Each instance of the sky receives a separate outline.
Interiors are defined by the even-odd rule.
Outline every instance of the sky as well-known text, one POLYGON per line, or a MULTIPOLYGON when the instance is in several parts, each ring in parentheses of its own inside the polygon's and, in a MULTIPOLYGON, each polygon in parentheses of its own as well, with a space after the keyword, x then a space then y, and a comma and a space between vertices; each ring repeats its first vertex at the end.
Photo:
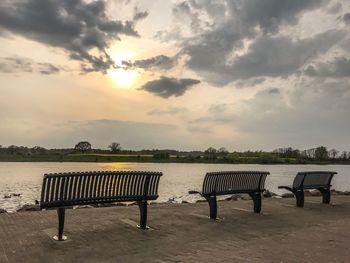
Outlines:
POLYGON ((346 0, 190 0, 185 1, 155 0, 89 0, 1 0, 0 8, 0 145, 42 146, 49 148, 70 148, 80 141, 89 141, 93 147, 105 149, 112 142, 119 142, 124 149, 155 149, 204 150, 209 147, 226 147, 229 151, 268 150, 289 146, 303 150, 322 145, 340 150, 350 150, 350 2, 346 0))

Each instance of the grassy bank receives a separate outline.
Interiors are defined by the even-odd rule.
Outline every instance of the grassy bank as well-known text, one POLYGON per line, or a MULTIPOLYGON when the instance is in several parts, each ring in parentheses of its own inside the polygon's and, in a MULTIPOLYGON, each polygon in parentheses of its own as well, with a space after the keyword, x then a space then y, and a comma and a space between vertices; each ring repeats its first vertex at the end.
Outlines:
POLYGON ((349 164, 350 162, 346 161, 333 161, 329 160, 325 161, 305 160, 299 160, 295 158, 286 158, 254 157, 225 157, 219 156, 215 158, 209 158, 205 156, 195 156, 197 157, 188 156, 170 155, 166 158, 158 158, 157 156, 150 154, 76 154, 36 154, 38 155, 4 154, 0 155, 0 162, 141 162, 164 163, 222 163, 245 164, 349 164))

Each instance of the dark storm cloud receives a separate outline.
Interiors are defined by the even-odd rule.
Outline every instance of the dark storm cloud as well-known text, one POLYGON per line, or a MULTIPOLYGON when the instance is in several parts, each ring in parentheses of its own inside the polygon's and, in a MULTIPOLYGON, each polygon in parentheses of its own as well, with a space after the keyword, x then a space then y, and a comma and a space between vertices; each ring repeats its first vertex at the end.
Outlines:
POLYGON ((335 61, 329 62, 322 62, 316 63, 313 65, 309 65, 304 71, 305 74, 311 77, 328 78, 326 77, 333 78, 349 78, 350 76, 350 59, 344 57, 340 57, 333 60, 335 61))
POLYGON ((45 75, 57 74, 58 73, 62 70, 61 67, 48 63, 39 63, 27 58, 19 57, 6 57, 4 58, 0 58, 0 73, 13 73, 24 72, 31 73, 29 72, 39 73, 45 75))
POLYGON ((69 54, 72 59, 78 60, 85 65, 81 68, 86 72, 95 71, 107 72, 105 71, 115 64, 106 52, 112 39, 119 39, 120 34, 138 37, 138 33, 134 30, 134 23, 130 21, 123 22, 109 19, 106 14, 106 6, 104 1, 85 2, 82 0, 62 0, 58 1, 50 0, 17 0, 13 1, 0 1, 0 30, 6 30, 10 32, 48 45, 65 49, 69 54), (98 54, 91 54, 92 49, 98 50, 98 54))
MULTIPOLYGON (((251 0, 241 1, 237 0, 217 2, 209 1, 193 1, 184 1, 174 6, 173 12, 179 17, 186 15, 190 17, 204 17, 205 21, 194 23, 203 25, 206 20, 207 27, 199 27, 203 30, 191 38, 183 38, 181 54, 187 55, 186 66, 195 71, 207 81, 215 85, 225 85, 235 80, 262 77, 282 77, 288 74, 292 74, 309 59, 327 50, 341 38, 342 31, 334 32, 330 31, 305 40, 294 40, 290 37, 277 35, 282 27, 288 25, 296 25, 302 15, 309 11, 323 7, 329 1, 319 0, 306 1, 302 0, 251 0), (246 40, 251 41, 248 53, 238 57, 233 56, 234 52, 242 49, 246 40), (267 60, 267 65, 263 61, 267 60)), ((190 27, 194 33, 198 33, 198 27, 194 28, 191 22, 190 27)))
POLYGON ((350 25, 350 13, 346 13, 343 17, 344 22, 348 25, 350 25))
POLYGON ((240 17, 240 21, 248 27, 252 28, 257 25, 265 32, 270 32, 274 33, 278 32, 279 28, 281 24, 291 24, 293 25, 297 23, 300 15, 306 11, 321 7, 321 6, 328 1, 316 0, 307 0, 309 1, 301 0, 248 0, 244 1, 233 1, 231 5, 234 10, 236 10, 240 17))
POLYGON ((289 37, 272 37, 268 35, 265 35, 257 39, 249 48, 247 53, 235 59, 232 68, 228 67, 232 73, 233 78, 242 79, 267 76, 273 77, 286 76, 294 73, 309 60, 312 59, 318 55, 326 52, 336 43, 340 41, 345 35, 342 31, 331 30, 324 33, 319 34, 311 38, 295 41, 289 37))
MULTIPOLYGON (((225 42, 227 38, 216 46, 203 44, 194 46, 187 47, 187 52, 190 56, 188 62, 188 66, 196 71, 209 82, 216 85, 225 85, 233 81, 238 80, 260 79, 264 77, 284 77, 295 73, 301 67, 315 57, 327 51, 346 36, 346 32, 339 30, 330 30, 310 38, 299 40, 294 40, 290 37, 286 36, 272 36, 268 34, 258 37, 249 47, 246 53, 240 56, 234 57, 231 64, 225 63, 227 53, 222 45, 226 46, 225 42)), ((232 35, 232 40, 229 45, 233 48, 234 37, 232 35)))
POLYGON ((174 66, 175 59, 164 55, 161 55, 150 58, 141 60, 137 60, 133 62, 129 61, 122 61, 122 65, 128 69, 142 68, 143 69, 149 69, 153 68, 168 69, 174 66))
POLYGON ((159 79, 147 82, 147 83, 143 85, 141 89, 142 89, 161 97, 166 98, 173 96, 177 97, 182 95, 189 89, 194 85, 195 85, 201 82, 199 80, 191 79, 180 79, 165 77, 164 76, 159 79))

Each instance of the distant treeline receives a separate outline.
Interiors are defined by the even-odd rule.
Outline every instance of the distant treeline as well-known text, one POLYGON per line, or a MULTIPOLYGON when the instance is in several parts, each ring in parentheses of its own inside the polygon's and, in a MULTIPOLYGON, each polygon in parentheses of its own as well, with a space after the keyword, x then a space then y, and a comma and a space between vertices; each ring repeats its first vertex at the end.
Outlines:
POLYGON ((107 149, 94 149, 90 143, 86 141, 76 143, 75 147, 60 149, 48 149, 39 146, 31 147, 13 145, 6 147, 0 146, 0 161, 94 161, 98 162, 119 161, 160 162, 203 162, 226 163, 252 163, 281 164, 332 163, 350 163, 350 152, 345 151, 341 152, 335 149, 328 149, 323 146, 305 150, 294 149, 291 147, 279 148, 271 152, 263 151, 248 151, 240 152, 236 151, 230 152, 224 147, 217 149, 210 147, 203 151, 182 151, 167 149, 160 150, 160 149, 127 150, 122 148, 119 143, 114 142, 109 145, 107 149))

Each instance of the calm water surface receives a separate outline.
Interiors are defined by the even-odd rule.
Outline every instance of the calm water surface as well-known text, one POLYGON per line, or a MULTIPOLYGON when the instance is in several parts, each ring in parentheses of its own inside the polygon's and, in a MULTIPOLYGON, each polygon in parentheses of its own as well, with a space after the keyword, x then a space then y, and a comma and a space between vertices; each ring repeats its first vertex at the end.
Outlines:
POLYGON ((280 194, 285 191, 277 189, 278 185, 290 185, 295 175, 299 171, 324 170, 335 171, 339 173, 333 179, 333 188, 342 191, 350 191, 350 166, 342 165, 265 165, 243 164, 208 164, 148 163, 41 163, 30 163, 0 162, 0 208, 6 209, 9 212, 14 212, 25 204, 33 204, 35 200, 39 200, 40 193, 43 174, 55 172, 71 172, 101 170, 130 170, 159 171, 163 172, 163 176, 160 181, 159 194, 158 202, 166 202, 170 200, 174 202, 179 202, 183 201, 194 202, 200 198, 198 195, 188 195, 188 190, 200 190, 206 172, 230 170, 246 170, 269 171, 270 175, 267 177, 265 187, 271 191, 280 194), (20 194, 19 198, 13 195, 9 198, 4 197, 12 194, 20 194))

